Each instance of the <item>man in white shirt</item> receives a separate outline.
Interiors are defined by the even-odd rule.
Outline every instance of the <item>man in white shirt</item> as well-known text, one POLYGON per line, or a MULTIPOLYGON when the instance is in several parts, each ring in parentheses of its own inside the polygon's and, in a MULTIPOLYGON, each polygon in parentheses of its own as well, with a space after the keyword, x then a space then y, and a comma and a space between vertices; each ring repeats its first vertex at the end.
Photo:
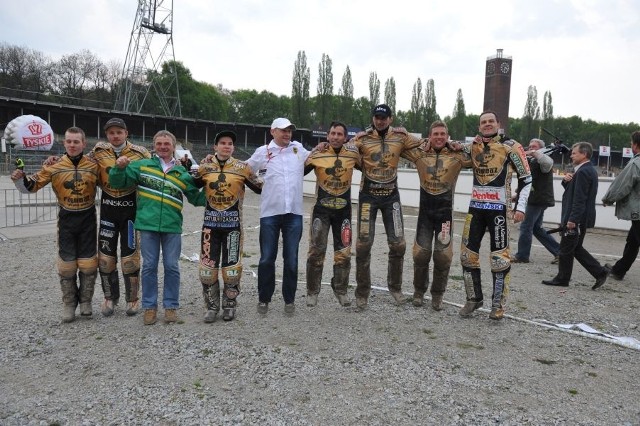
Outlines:
POLYGON ((292 314, 295 310, 294 300, 297 287, 298 265, 298 250, 303 228, 303 187, 304 165, 310 152, 303 147, 301 143, 291 140, 295 126, 286 118, 276 118, 271 125, 271 134, 273 138, 269 144, 259 147, 246 163, 264 180, 261 197, 260 226, 260 244, 261 256, 258 269, 258 290, 259 296, 258 313, 266 314, 275 289, 275 263, 277 255, 279 234, 282 233, 283 250, 283 278, 282 291, 285 304, 285 313, 292 314))

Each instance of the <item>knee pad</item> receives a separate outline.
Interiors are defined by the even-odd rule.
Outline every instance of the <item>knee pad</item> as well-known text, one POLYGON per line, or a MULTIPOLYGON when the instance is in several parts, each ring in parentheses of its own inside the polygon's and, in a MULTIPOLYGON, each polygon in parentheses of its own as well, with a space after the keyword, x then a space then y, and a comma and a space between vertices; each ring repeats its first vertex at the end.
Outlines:
POLYGON ((210 268, 206 266, 201 263, 198 269, 200 282, 204 285, 211 286, 217 281, 218 277, 219 270, 216 268, 210 268))
POLYGON ((59 276, 63 279, 75 279, 77 271, 77 264, 76 260, 67 262, 58 257, 57 262, 57 267, 59 276))
POLYGON ((438 269, 443 270, 441 269, 446 269, 450 268, 452 261, 452 250, 434 250, 433 255, 434 265, 438 266, 438 269))
POLYGON ((112 256, 107 255, 103 253, 99 252, 98 256, 99 262, 99 268, 101 273, 108 274, 112 272, 116 269, 116 258, 112 256))
POLYGON ((121 258, 121 267, 123 274, 131 274, 135 273, 140 270, 140 252, 136 249, 131 255, 121 258))
POLYGON ((389 257, 404 257, 404 255, 406 251, 406 243, 404 239, 402 239, 397 241, 389 243, 389 257))
POLYGON ((350 247, 346 247, 342 249, 334 252, 334 265, 337 266, 344 266, 348 267, 350 266, 351 256, 351 249, 350 247))
POLYGON ((462 245, 461 249, 460 258, 462 266, 465 267, 475 269, 480 268, 479 253, 475 252, 471 250, 466 246, 462 245))
POLYGON ((433 252, 429 249, 422 247, 416 243, 414 243, 413 248, 413 260, 415 264, 425 265, 429 263, 433 252))
POLYGON ((491 271, 494 272, 504 271, 510 268, 510 260, 508 247, 500 250, 494 251, 490 253, 490 259, 491 271))
POLYGON ((77 262, 78 268, 82 273, 87 274, 93 274, 97 271, 98 267, 98 260, 97 256, 92 256, 94 257, 88 258, 78 259, 77 262))
POLYGON ((225 285, 225 290, 228 286, 235 287, 239 288, 240 280, 242 272, 242 265, 240 264, 230 266, 222 268, 222 273, 223 281, 225 285))

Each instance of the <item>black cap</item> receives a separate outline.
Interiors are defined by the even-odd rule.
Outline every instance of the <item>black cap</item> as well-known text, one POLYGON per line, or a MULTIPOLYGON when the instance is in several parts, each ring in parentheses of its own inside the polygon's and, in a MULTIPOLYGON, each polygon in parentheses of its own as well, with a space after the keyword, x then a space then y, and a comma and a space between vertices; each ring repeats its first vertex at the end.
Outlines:
POLYGON ((234 144, 235 144, 237 136, 236 135, 233 131, 226 130, 220 132, 216 134, 214 142, 214 144, 217 144, 219 140, 223 137, 230 137, 232 140, 234 144))
POLYGON ((372 109, 372 116, 377 116, 390 117, 393 115, 391 109, 388 105, 384 104, 379 104, 372 109))
POLYGON ((105 124, 103 128, 106 132, 108 128, 113 127, 118 127, 127 130, 127 127, 124 121, 120 118, 110 118, 105 124))

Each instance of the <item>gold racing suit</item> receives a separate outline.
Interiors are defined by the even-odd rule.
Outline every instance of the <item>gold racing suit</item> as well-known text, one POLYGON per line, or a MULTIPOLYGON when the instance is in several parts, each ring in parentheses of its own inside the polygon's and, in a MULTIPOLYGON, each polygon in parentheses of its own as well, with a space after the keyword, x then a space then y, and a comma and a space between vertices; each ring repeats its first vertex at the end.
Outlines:
POLYGON ((473 185, 469 209, 462 234, 461 259, 467 300, 476 302, 483 301, 479 255, 481 242, 487 229, 490 235, 490 262, 493 280, 492 308, 504 308, 509 289, 510 277, 509 233, 507 219, 511 190, 512 173, 515 169, 518 177, 517 202, 515 209, 524 213, 532 180, 527 159, 522 146, 518 142, 498 136, 492 138, 478 139, 464 149, 470 150, 473 167, 473 185))
POLYGON ((109 185, 109 170, 114 166, 118 156, 125 156, 134 161, 152 157, 145 148, 126 141, 122 150, 117 154, 112 145, 107 142, 99 142, 89 154, 99 164, 100 178, 102 189, 98 248, 99 266, 102 287, 105 299, 112 300, 116 303, 120 296, 119 278, 117 268, 117 254, 118 240, 120 240, 120 248, 121 266, 125 287, 125 298, 127 302, 134 302, 138 300, 140 262, 139 235, 134 229, 134 224, 136 212, 136 186, 120 189, 116 189, 109 185))
POLYGON ((204 187, 207 203, 205 209, 201 240, 201 251, 199 269, 199 275, 203 290, 203 295, 206 309, 219 312, 220 306, 220 286, 218 278, 221 269, 224 286, 222 298, 222 306, 224 310, 235 309, 237 296, 240 291, 240 283, 242 271, 242 252, 243 240, 241 223, 242 219, 242 206, 246 185, 256 193, 261 193, 262 183, 258 181, 251 168, 241 161, 231 157, 225 161, 220 161, 215 155, 210 162, 203 162, 199 167, 196 178, 196 184, 204 187))
POLYGON ((404 152, 420 145, 421 140, 407 133, 406 129, 389 127, 386 132, 380 133, 371 127, 355 136, 353 143, 362 155, 362 175, 360 187, 358 213, 358 232, 356 244, 356 276, 357 286, 355 292, 356 298, 365 299, 369 297, 371 286, 371 276, 370 272, 371 250, 375 236, 375 226, 378 210, 380 210, 387 237, 389 250, 387 284, 391 293, 401 293, 403 264, 406 245, 404 234, 403 215, 397 183, 397 170, 399 161, 404 152))
POLYGON ((443 295, 446 289, 453 253, 452 245, 453 227, 453 219, 452 215, 454 194, 457 180, 462 167, 470 168, 472 164, 469 154, 461 151, 452 151, 446 146, 438 151, 431 147, 427 152, 420 149, 414 149, 407 152, 407 157, 416 164, 420 182, 420 201, 416 232, 416 237, 413 248, 414 276, 413 282, 414 288, 414 298, 422 299, 429 286, 429 264, 433 254, 433 279, 431 289, 431 295, 443 295))
POLYGON ((333 276, 331 280, 331 287, 336 295, 346 295, 349 281, 351 258, 352 229, 351 222, 352 215, 351 200, 351 184, 354 167, 360 169, 361 160, 357 148, 352 145, 344 144, 337 153, 332 147, 325 151, 315 151, 307 158, 305 166, 305 175, 314 169, 316 176, 316 192, 317 200, 312 212, 309 239, 309 248, 306 268, 307 290, 308 295, 319 294, 327 245, 329 229, 332 231, 334 254, 333 276))
MULTIPOLYGON (((66 154, 53 165, 43 166, 41 170, 34 174, 16 182, 18 190, 24 193, 33 193, 50 183, 57 197, 59 207, 58 222, 58 252, 57 267, 60 280, 64 304, 75 308, 78 302, 90 306, 93 295, 98 263, 96 249, 97 245, 96 238, 97 232, 95 200, 99 181, 97 164, 82 155, 72 159, 66 154), (80 285, 76 286, 78 273, 80 285)), ((86 310, 81 308, 81 314, 91 316, 91 309, 86 310)))

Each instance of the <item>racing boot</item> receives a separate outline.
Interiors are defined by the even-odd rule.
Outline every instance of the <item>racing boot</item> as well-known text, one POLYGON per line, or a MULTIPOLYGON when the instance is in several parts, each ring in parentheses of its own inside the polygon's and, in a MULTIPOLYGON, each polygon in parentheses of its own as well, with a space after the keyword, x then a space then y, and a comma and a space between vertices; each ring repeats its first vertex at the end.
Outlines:
POLYGON ((307 290, 306 305, 310 307, 316 306, 319 292, 320 294, 323 265, 318 266, 314 264, 315 263, 308 259, 306 268, 307 286, 307 290))
POLYGON ((131 274, 124 274, 125 298, 127 303, 126 314, 129 316, 133 316, 137 314, 140 310, 139 289, 140 284, 139 279, 139 271, 131 274))
POLYGON ((341 306, 346 307, 351 306, 351 301, 347 295, 348 284, 349 280, 350 265, 334 265, 333 271, 334 275, 331 280, 331 287, 333 290, 334 294, 338 301, 341 306))
POLYGON ((104 299, 101 305, 101 311, 102 315, 106 317, 114 315, 114 304, 112 299, 111 282, 111 278, 112 273, 106 273, 100 272, 101 286, 103 291, 104 299))
POLYGON ((492 272, 493 278, 493 288, 492 307, 489 318, 495 320, 501 320, 504 316, 504 306, 506 302, 506 297, 509 290, 510 268, 505 271, 492 272))
POLYGON ((469 317, 477 309, 483 306, 483 298, 481 284, 481 272, 479 268, 473 268, 463 267, 463 276, 467 300, 465 304, 459 312, 459 315, 463 317, 469 317))
POLYGON ((212 285, 203 284, 203 294, 205 305, 206 312, 204 318, 204 323, 211 323, 215 322, 218 313, 220 308, 220 286, 219 281, 216 280, 212 285))
POLYGON ((422 307, 424 302, 424 297, 429 285, 429 265, 431 257, 431 250, 420 247, 416 242, 413 247, 414 273, 413 283, 414 291, 412 303, 414 307, 422 307))
POLYGON ((79 292, 80 312, 81 316, 90 318, 92 315, 92 300, 94 293, 94 288, 97 274, 95 270, 94 272, 88 273, 79 272, 79 280, 80 284, 79 288, 79 292))
POLYGON ((401 305, 406 302, 406 298, 402 292, 401 288, 402 286, 402 278, 404 259, 405 245, 404 247, 404 241, 400 243, 395 243, 390 246, 390 249, 388 263, 388 271, 387 280, 389 291, 396 303, 396 304, 401 305))
POLYGON ((236 300, 239 293, 239 290, 237 286, 229 286, 225 284, 225 287, 222 298, 223 315, 222 317, 224 321, 232 321, 235 317, 236 304, 237 304, 236 300))
POLYGON ((78 290, 76 284, 76 278, 75 276, 72 278, 61 278, 60 283, 62 292, 63 310, 62 321, 66 323, 73 322, 75 319, 75 313, 78 302, 78 290))

